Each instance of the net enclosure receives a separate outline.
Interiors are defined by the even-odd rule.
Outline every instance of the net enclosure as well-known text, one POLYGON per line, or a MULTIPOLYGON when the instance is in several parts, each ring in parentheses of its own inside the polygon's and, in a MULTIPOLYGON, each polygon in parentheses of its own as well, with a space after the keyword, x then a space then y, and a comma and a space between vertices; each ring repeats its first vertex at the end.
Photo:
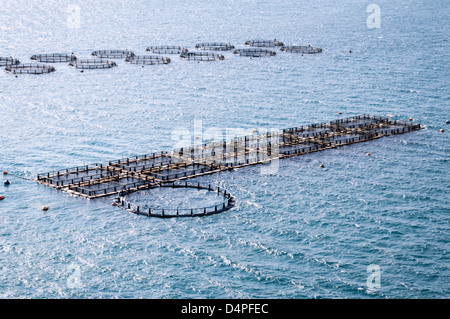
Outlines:
MULTIPOLYGON (((136 200, 132 197, 131 197, 129 192, 121 192, 119 197, 116 197, 116 202, 125 209, 136 214, 152 217, 170 218, 173 217, 196 217, 217 214, 231 209, 235 204, 235 198, 223 188, 203 185, 199 183, 190 183, 186 182, 177 182, 167 183, 150 186, 148 188, 149 191, 159 188, 168 188, 172 189, 185 190, 189 189, 217 194, 216 203, 206 206, 196 205, 192 207, 186 204, 180 207, 170 207, 172 206, 163 207, 159 206, 155 207, 145 199, 149 194, 145 194, 146 190, 139 192, 143 195, 140 200, 136 200)), ((184 196, 186 196, 186 192, 183 192, 184 196)), ((196 195, 197 197, 202 195, 196 195)))
MULTIPOLYGON (((153 153, 110 161, 106 164, 94 164, 59 170, 38 175, 36 181, 40 183, 72 194, 90 199, 116 197, 167 186, 201 189, 200 185, 188 184, 188 180, 194 178, 257 164, 264 164, 275 160, 312 153, 372 140, 387 136, 405 133, 422 129, 420 124, 371 115, 360 115, 352 117, 339 119, 327 122, 288 128, 278 131, 254 134, 235 138, 231 140, 217 141, 188 146, 168 152, 153 153)), ((200 212, 190 207, 178 208, 178 212, 157 210, 149 204, 139 206, 126 199, 120 202, 134 212, 144 212, 145 215, 154 217, 200 216, 232 207, 231 197, 228 192, 222 189, 224 201, 211 207, 201 207, 200 212)))
POLYGON ((150 65, 165 64, 169 64, 171 61, 171 59, 167 57, 160 56, 154 55, 136 55, 134 56, 126 57, 125 62, 132 64, 150 65))
POLYGON ((245 45, 255 47, 272 47, 283 46, 284 44, 284 43, 275 39, 273 40, 250 40, 245 42, 245 45))
POLYGON ((20 61, 11 57, 0 57, 0 66, 5 66, 16 65, 20 63, 20 61))
POLYGON ((57 70, 52 66, 46 65, 45 64, 31 63, 26 63, 28 64, 23 64, 9 65, 5 67, 5 72, 13 74, 44 74, 54 72, 57 70))
POLYGON ((131 56, 135 56, 133 52, 128 50, 99 50, 91 52, 91 55, 96 57, 98 58, 117 59, 123 59, 131 56))
POLYGON ((181 53, 180 58, 185 60, 204 61, 208 61, 223 60, 225 59, 224 55, 208 52, 187 52, 185 53, 181 53))
POLYGON ((82 59, 80 60, 76 60, 69 63, 69 66, 76 69, 106 69, 115 67, 118 65, 113 61, 112 61, 101 59, 82 59))
POLYGON ((195 44, 197 45, 195 47, 200 50, 220 51, 228 51, 234 49, 235 47, 229 43, 211 42, 206 42, 204 43, 195 44))
POLYGON ((180 54, 188 52, 188 49, 184 48, 186 47, 179 46, 175 46, 167 45, 165 46, 151 46, 147 47, 146 51, 151 52, 157 54, 180 54))
POLYGON ((304 54, 314 54, 322 52, 322 49, 318 47, 314 47, 310 45, 304 46, 297 46, 293 45, 295 46, 282 46, 280 49, 280 51, 285 52, 297 53, 304 54))
POLYGON ((251 48, 253 49, 238 49, 233 52, 234 54, 247 57, 256 57, 275 56, 276 54, 276 52, 271 50, 255 48, 251 48))
POLYGON ((58 53, 53 53, 51 54, 41 54, 31 55, 30 59, 35 61, 47 63, 57 63, 70 62, 76 60, 77 58, 76 56, 72 54, 58 53))

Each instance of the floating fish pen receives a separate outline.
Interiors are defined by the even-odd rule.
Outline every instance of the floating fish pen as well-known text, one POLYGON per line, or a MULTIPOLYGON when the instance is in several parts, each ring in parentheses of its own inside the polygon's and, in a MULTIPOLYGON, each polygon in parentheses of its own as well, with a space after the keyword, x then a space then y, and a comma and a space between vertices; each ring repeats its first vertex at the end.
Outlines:
POLYGON ((163 64, 168 64, 171 62, 170 58, 161 56, 151 55, 138 55, 134 56, 126 57, 125 62, 132 64, 152 65, 163 64))
POLYGON ((75 55, 71 54, 52 53, 54 54, 40 54, 32 55, 29 59, 34 60, 39 62, 50 63, 59 63, 75 61, 77 58, 75 55))
POLYGON ((152 207, 150 204, 144 205, 135 204, 125 196, 131 194, 127 191, 122 192, 115 198, 117 205, 121 206, 127 210, 136 214, 151 217, 169 218, 176 217, 197 217, 211 215, 220 213, 230 209, 235 205, 235 198, 230 193, 225 190, 211 186, 210 184, 207 186, 199 183, 177 182, 168 183, 149 186, 148 190, 159 188, 187 189, 202 190, 214 193, 221 199, 220 203, 214 205, 199 207, 179 207, 175 208, 167 207, 164 208, 160 207, 152 207))
POLYGON ((118 197, 118 205, 135 213, 153 217, 203 216, 225 211, 233 207, 235 200, 225 189, 219 190, 224 198, 223 203, 210 207, 205 207, 196 210, 188 207, 162 211, 149 206, 132 204, 125 196, 143 190, 149 191, 158 187, 191 188, 205 189, 198 184, 187 183, 189 179, 251 165, 268 163, 274 160, 296 156, 371 140, 387 136, 404 133, 421 129, 421 125, 413 122, 398 121, 383 117, 367 115, 360 115, 328 122, 289 128, 280 131, 244 136, 228 141, 220 141, 186 147, 167 152, 154 153, 110 161, 106 164, 95 164, 60 170, 37 175, 36 182, 65 191, 71 194, 91 199, 113 196, 118 197))
POLYGON ((279 49, 282 51, 285 52, 297 53, 304 54, 314 54, 322 52, 322 49, 317 47, 313 47, 309 45, 307 46, 283 46, 279 49))
POLYGON ((211 42, 208 42, 204 43, 200 43, 196 45, 196 48, 200 50, 220 51, 228 51, 234 49, 235 47, 229 43, 223 43, 211 42))
POLYGON ((180 54, 180 58, 181 58, 185 60, 202 61, 208 61, 223 60, 225 59, 224 55, 207 52, 188 52, 180 54))
POLYGON ((284 44, 283 42, 275 40, 251 40, 245 42, 245 45, 256 47, 272 47, 283 46, 284 44))
POLYGON ((5 67, 5 72, 13 74, 45 74, 53 72, 57 71, 56 70, 53 66, 51 66, 43 64, 31 63, 27 63, 29 64, 23 64, 9 65, 5 67))
POLYGON ((179 46, 151 46, 149 47, 145 50, 156 54, 177 54, 177 55, 188 52, 188 51, 185 47, 179 46))
POLYGON ((76 60, 70 63, 69 64, 70 67, 77 69, 107 69, 112 68, 117 66, 117 65, 114 61, 110 61, 101 59, 84 59, 82 60, 76 60))
POLYGON ((7 66, 16 65, 20 64, 20 61, 11 57, 0 57, 0 66, 7 66))
POLYGON ((115 59, 123 59, 132 56, 134 56, 134 53, 130 51, 126 50, 98 50, 91 53, 91 55, 98 58, 115 59))
POLYGON ((238 49, 233 52, 233 53, 237 55, 248 57, 256 57, 275 56, 276 54, 276 52, 271 50, 263 49, 238 49))

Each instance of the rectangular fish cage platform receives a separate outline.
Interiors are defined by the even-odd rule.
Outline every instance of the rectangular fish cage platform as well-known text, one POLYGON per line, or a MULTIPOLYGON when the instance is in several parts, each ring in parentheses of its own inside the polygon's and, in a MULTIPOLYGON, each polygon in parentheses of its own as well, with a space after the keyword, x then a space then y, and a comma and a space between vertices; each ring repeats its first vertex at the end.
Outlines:
POLYGON ((155 186, 246 166, 267 163, 273 160, 310 153, 371 140, 391 135, 404 133, 421 129, 421 125, 413 122, 400 121, 378 116, 364 115, 335 120, 328 123, 321 123, 283 129, 282 131, 248 135, 228 141, 213 142, 177 149, 169 153, 163 152, 137 156, 110 161, 106 164, 94 164, 59 170, 37 175, 36 181, 42 184, 90 199, 100 198, 105 196, 118 195, 151 188, 155 186))

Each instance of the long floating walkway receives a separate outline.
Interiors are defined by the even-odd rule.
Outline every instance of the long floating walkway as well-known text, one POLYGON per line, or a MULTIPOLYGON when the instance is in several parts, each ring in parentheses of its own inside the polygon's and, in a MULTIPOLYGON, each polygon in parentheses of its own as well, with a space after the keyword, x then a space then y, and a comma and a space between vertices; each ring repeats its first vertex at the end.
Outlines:
MULTIPOLYGON (((254 134, 237 138, 230 141, 213 142, 177 149, 170 153, 166 152, 155 153, 110 161, 108 164, 93 164, 60 170, 37 175, 36 181, 40 183, 57 189, 61 189, 69 193, 91 199, 114 195, 120 196, 142 190, 146 190, 167 184, 171 184, 200 176, 252 165, 267 163, 273 160, 302 155, 355 143, 367 141, 391 135, 404 133, 421 129, 421 125, 417 123, 394 120, 384 117, 368 115, 361 115, 352 117, 335 120, 328 123, 322 123, 284 129, 280 132, 271 132, 263 134, 254 134)), ((228 203, 222 207, 233 207, 234 200, 228 193, 228 203)))

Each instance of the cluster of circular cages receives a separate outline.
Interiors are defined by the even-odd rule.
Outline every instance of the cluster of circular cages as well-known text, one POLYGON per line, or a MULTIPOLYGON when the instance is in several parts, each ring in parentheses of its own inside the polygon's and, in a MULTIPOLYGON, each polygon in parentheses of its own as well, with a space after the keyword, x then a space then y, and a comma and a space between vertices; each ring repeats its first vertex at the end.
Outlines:
MULTIPOLYGON (((126 63, 132 64, 147 65, 168 64, 172 61, 170 58, 158 55, 135 55, 132 51, 126 50, 97 50, 90 54, 96 58, 88 59, 79 59, 73 54, 56 53, 50 54, 38 54, 31 56, 31 60, 42 63, 20 63, 20 61, 11 57, 0 57, 0 66, 5 66, 5 72, 15 74, 43 74, 57 71, 54 67, 43 63, 65 63, 69 62, 69 66, 76 69, 103 69, 116 67, 117 63, 109 59, 125 59, 126 63)), ((178 54, 182 60, 205 61, 225 60, 224 55, 209 51, 229 51, 236 48, 229 43, 213 42, 198 43, 195 48, 202 51, 193 52, 189 52, 187 48, 180 46, 153 46, 147 47, 146 51, 156 54, 178 54)), ((246 41, 244 44, 253 48, 236 49, 233 53, 240 56, 249 57, 254 57, 275 56, 276 52, 267 48, 280 47, 280 51, 302 54, 314 54, 322 52, 321 48, 310 46, 312 45, 302 46, 285 46, 283 42, 275 40, 256 40, 246 41)))
POLYGON ((234 207, 236 202, 235 198, 230 193, 223 189, 212 187, 210 184, 207 186, 196 183, 180 182, 163 183, 156 185, 149 185, 147 189, 164 188, 192 189, 203 190, 216 193, 222 200, 221 202, 211 206, 199 207, 168 208, 154 207, 147 205, 140 206, 131 202, 126 196, 132 193, 136 192, 136 190, 128 190, 122 191, 119 195, 114 198, 114 206, 118 206, 128 211, 139 215, 143 215, 149 217, 169 218, 180 217, 196 217, 212 215, 227 211, 234 207))

